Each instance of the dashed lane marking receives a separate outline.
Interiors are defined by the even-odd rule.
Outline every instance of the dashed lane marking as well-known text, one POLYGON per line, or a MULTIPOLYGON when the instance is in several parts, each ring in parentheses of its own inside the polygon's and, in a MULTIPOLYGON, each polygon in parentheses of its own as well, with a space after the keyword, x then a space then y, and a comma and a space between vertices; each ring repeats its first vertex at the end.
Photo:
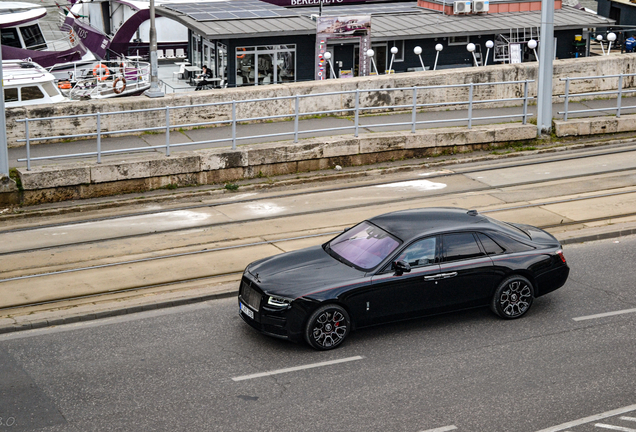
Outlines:
POLYGON ((591 416, 561 424, 561 425, 554 426, 535 432, 554 432, 563 431, 569 428, 584 424, 589 423, 625 413, 636 410, 636 404, 621 408, 620 408, 591 416))
POLYGON ((578 321, 587 320, 606 317, 611 316, 631 313, 635 313, 636 312, 636 308, 632 309, 622 310, 610 312, 592 315, 573 318, 574 321, 578 321))
POLYGON ((426 430, 420 432, 445 432, 455 430, 457 429, 457 427, 453 425, 448 425, 450 426, 446 426, 433 429, 426 430))
POLYGON ((636 432, 636 429, 628 428, 620 426, 611 425, 607 424, 598 423, 594 425, 596 426, 594 427, 625 432, 636 432))
POLYGON ((328 361, 293 367, 281 369, 265 372, 235 377, 232 378, 233 381, 240 381, 274 375, 291 372, 308 369, 331 365, 341 363, 359 360, 365 358, 361 356, 350 357, 341 359, 328 361))

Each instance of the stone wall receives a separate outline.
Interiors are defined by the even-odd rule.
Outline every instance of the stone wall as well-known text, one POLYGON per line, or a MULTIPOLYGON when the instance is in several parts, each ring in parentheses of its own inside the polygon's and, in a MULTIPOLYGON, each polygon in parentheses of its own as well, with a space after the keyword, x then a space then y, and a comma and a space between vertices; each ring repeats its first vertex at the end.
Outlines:
MULTIPOLYGON (((360 106, 412 104, 412 90, 391 91, 392 88, 531 80, 537 80, 537 64, 533 62, 511 65, 498 65, 437 71, 429 71, 335 80, 296 83, 172 94, 162 98, 151 99, 143 96, 93 101, 83 101, 53 105, 44 105, 7 109, 7 134, 10 147, 25 145, 16 141, 24 138, 24 123, 16 123, 17 119, 66 116, 67 118, 50 121, 30 122, 30 137, 81 135, 95 133, 96 117, 78 117, 85 114, 127 111, 125 115, 103 115, 101 121, 103 131, 165 126, 165 111, 131 113, 131 110, 169 107, 183 107, 171 110, 171 124, 179 124, 228 120, 231 115, 231 105, 200 107, 199 104, 289 96, 370 89, 387 89, 376 93, 361 92, 360 106)), ((636 54, 560 60, 554 62, 553 95, 564 94, 565 83, 558 79, 564 77, 609 75, 621 72, 628 73, 636 71, 636 54)), ((242 118, 289 114, 294 111, 294 98, 273 102, 237 103, 237 116, 242 118)), ((353 108, 355 99, 354 94, 324 96, 300 99, 300 108, 302 112, 353 108)), ((466 88, 439 88, 418 91, 418 103, 434 104, 441 102, 465 101, 468 97, 466 88)), ((475 88, 474 100, 515 98, 523 96, 523 84, 515 85, 481 86, 475 88)), ((617 78, 575 81, 571 83, 570 92, 584 92, 617 89, 617 78)), ((529 95, 536 95, 536 82, 529 85, 529 95)), ((634 87, 633 77, 625 80, 624 87, 634 87)))

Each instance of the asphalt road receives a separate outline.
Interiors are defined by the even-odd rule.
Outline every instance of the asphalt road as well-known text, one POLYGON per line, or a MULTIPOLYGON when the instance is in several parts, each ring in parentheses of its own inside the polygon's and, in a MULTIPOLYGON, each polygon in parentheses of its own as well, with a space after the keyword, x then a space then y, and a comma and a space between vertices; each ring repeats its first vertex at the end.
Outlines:
POLYGON ((601 430, 596 423, 635 428, 636 409, 636 293, 632 266, 636 259, 636 236, 567 247, 565 252, 573 272, 565 287, 535 302, 529 314, 521 320, 505 321, 482 309, 356 331, 340 349, 323 353, 258 334, 239 319, 236 301, 232 299, 0 336, 0 430, 21 431, 173 431, 326 431, 507 431, 534 432, 624 407, 619 414, 563 429, 575 432, 601 430), (632 309, 632 313, 588 318, 592 315, 632 309), (253 377, 249 375, 275 371, 272 375, 253 377), (286 372, 280 369, 315 366, 286 372), (343 360, 330 366, 315 364, 343 360))

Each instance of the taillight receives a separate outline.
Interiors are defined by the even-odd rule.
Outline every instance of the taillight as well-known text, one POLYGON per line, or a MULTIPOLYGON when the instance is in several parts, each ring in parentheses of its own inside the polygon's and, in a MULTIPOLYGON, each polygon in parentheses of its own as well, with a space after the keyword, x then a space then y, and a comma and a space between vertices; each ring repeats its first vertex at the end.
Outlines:
POLYGON ((556 253, 559 256, 563 263, 566 263, 566 259, 564 255, 562 250, 557 250, 556 253))

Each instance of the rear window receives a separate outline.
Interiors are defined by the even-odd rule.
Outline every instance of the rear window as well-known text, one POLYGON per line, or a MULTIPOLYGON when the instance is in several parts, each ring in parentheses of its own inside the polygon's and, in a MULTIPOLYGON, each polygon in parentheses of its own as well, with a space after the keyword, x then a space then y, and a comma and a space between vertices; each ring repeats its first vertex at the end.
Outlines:
POLYGON ((476 233, 487 255, 495 255, 503 253, 504 249, 496 243, 496 242, 486 235, 481 233, 476 233))

